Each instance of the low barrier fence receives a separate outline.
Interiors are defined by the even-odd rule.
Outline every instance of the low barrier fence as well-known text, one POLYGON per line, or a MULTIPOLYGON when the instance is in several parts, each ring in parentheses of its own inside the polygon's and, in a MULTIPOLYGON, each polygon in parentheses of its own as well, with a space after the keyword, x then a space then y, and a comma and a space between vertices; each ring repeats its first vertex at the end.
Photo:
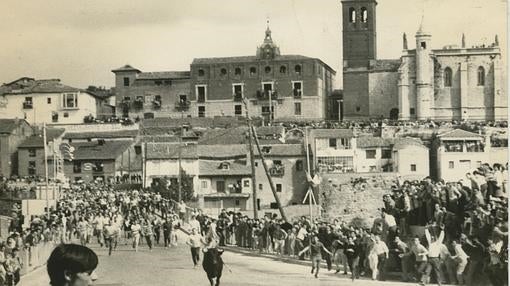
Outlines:
POLYGON ((19 254, 22 260, 23 264, 20 274, 24 275, 46 264, 47 260, 52 252, 56 245, 54 242, 50 241, 51 242, 42 242, 34 246, 27 247, 21 250, 19 254))

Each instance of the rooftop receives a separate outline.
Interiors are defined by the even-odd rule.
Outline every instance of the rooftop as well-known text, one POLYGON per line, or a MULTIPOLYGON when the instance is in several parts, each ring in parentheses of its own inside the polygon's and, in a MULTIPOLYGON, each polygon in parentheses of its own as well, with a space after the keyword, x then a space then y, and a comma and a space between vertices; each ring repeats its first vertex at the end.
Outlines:
POLYGON ((62 84, 59 79, 46 79, 36 80, 32 78, 24 77, 9 83, 3 84, 0 88, 0 95, 19 94, 46 93, 53 93, 76 92, 82 92, 87 93, 95 97, 99 97, 97 95, 91 92, 62 84))
MULTIPOLYGON (((18 146, 18 148, 42 148, 44 147, 43 140, 43 136, 41 135, 35 135, 29 137, 18 146)), ((52 141, 56 138, 60 137, 65 131, 65 129, 61 128, 47 128, 46 133, 46 139, 47 143, 52 141)))
POLYGON ((448 139, 452 140, 461 139, 459 140, 466 139, 475 139, 473 138, 479 139, 483 138, 483 136, 476 133, 471 132, 460 129, 454 129, 454 130, 443 133, 437 136, 441 139, 448 139))
POLYGON ((135 71, 139 73, 141 72, 141 71, 135 68, 128 64, 125 65, 119 68, 111 70, 113 71, 111 72, 122 72, 135 71))
POLYGON ((0 134, 11 134, 18 126, 24 122, 28 125, 28 124, 25 120, 19 119, 0 119, 0 134))
POLYGON ((162 71, 160 72, 145 72, 139 73, 136 79, 137 80, 146 80, 165 79, 189 79, 190 77, 190 72, 188 71, 162 71))
POLYGON ((199 176, 203 177, 204 176, 251 176, 251 169, 249 165, 239 163, 235 162, 230 162, 207 160, 201 160, 199 163, 199 176), (228 169, 221 168, 222 164, 228 164, 228 169))
MULTIPOLYGON (((265 157, 276 157, 274 156, 281 157, 296 157, 305 156, 305 150, 303 144, 273 144, 271 145, 261 145, 260 147, 265 157), (264 149, 269 150, 269 152, 264 152, 264 149)), ((254 145, 254 155, 259 156, 260 154, 254 145)))
POLYGON ((247 145, 241 144, 231 144, 227 145, 198 145, 197 148, 200 159, 210 158, 219 159, 224 159, 240 157, 246 157, 249 151, 247 145))
POLYGON ((99 132, 69 132, 64 135, 65 140, 66 139, 101 139, 124 138, 133 138, 138 136, 138 130, 119 130, 121 131, 99 132))
MULTIPOLYGON (((146 153, 147 151, 147 159, 159 160, 170 159, 179 159, 179 144, 157 143, 148 143, 146 153)), ((198 159, 197 144, 183 144, 181 150, 181 159, 198 159)))
POLYGON ((354 137, 354 132, 350 129, 312 129, 310 132, 310 136, 313 138, 350 138, 354 137))
POLYGON ((115 140, 111 141, 105 141, 102 145, 97 142, 85 142, 69 143, 75 148, 74 155, 74 160, 115 160, 130 147, 134 143, 130 140, 115 140))

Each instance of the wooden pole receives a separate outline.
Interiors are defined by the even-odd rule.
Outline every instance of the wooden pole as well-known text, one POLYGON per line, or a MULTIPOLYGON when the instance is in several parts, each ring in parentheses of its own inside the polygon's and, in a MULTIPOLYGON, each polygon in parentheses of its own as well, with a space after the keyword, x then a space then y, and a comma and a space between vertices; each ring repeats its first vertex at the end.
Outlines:
POLYGON ((45 189, 46 201, 46 208, 48 219, 49 217, 49 202, 48 198, 49 182, 48 168, 47 155, 47 142, 46 125, 47 124, 43 123, 43 138, 44 152, 44 156, 45 176, 45 185, 46 191, 45 189))
POLYGON ((255 159, 253 151, 253 141, 252 122, 250 116, 249 118, 248 107, 246 101, 247 100, 243 100, 244 105, 245 105, 247 121, 249 129, 249 141, 248 139, 249 145, 250 164, 251 166, 252 194, 253 206, 254 218, 257 219, 258 217, 258 210, 257 195, 256 174, 255 163, 255 159))
POLYGON ((265 159, 261 151, 255 128, 251 126, 252 131, 257 148, 259 154, 267 177, 272 191, 279 209, 283 220, 287 221, 284 211, 272 180, 271 174, 270 176, 269 172, 268 167, 265 161, 265 159))

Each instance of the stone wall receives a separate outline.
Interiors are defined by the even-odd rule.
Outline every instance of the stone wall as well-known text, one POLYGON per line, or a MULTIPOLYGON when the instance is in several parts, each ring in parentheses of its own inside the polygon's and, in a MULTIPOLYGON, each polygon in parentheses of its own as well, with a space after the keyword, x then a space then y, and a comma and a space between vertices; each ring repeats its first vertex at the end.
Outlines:
POLYGON ((321 203, 324 212, 324 216, 328 219, 339 218, 349 223, 353 218, 358 217, 365 219, 371 224, 375 218, 380 216, 380 210, 383 206, 382 195, 390 193, 391 187, 396 179, 397 173, 372 173, 368 174, 330 174, 323 176, 321 186, 321 203), (351 182, 360 179, 367 182, 363 183, 354 183, 351 182))

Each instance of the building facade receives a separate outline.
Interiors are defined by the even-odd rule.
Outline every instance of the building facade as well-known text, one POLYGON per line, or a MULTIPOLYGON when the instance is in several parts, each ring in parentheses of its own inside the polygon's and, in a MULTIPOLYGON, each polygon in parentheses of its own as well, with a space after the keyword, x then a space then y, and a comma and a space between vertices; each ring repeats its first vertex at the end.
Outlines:
POLYGON ((134 118, 177 117, 186 117, 191 115, 190 104, 190 72, 188 71, 143 72, 129 65, 124 66, 111 71, 115 74, 116 110, 118 116, 134 118))
POLYGON ((255 56, 215 58, 195 58, 191 64, 190 97, 193 116, 203 117, 226 116, 245 116, 247 107, 250 116, 263 116, 267 122, 272 120, 299 119, 326 119, 327 101, 332 92, 332 83, 335 71, 319 59, 296 55, 282 55, 279 48, 272 40, 271 31, 267 28, 263 44, 258 48, 255 56), (243 99, 247 101, 245 107, 243 99))
POLYGON ((27 138, 33 134, 33 130, 30 126, 27 121, 19 119, 0 119, 0 176, 9 177, 18 174, 18 146, 24 142, 27 138))
POLYGON ((12 82, 0 86, 0 118, 20 118, 25 119, 30 125, 53 124, 77 124, 84 123, 87 117, 97 118, 98 114, 97 110, 102 104, 102 99, 89 92, 62 84, 59 79, 40 80, 24 77, 12 82))
POLYGON ((424 120, 428 119, 443 120, 507 120, 507 94, 504 68, 502 64, 501 53, 497 36, 492 44, 468 47, 463 34, 461 46, 450 45, 440 49, 433 49, 431 45, 432 36, 424 27, 423 19, 415 36, 416 48, 411 50, 408 45, 407 36, 403 35, 403 51, 400 59, 377 59, 376 34, 376 10, 377 2, 373 0, 342 0, 343 18, 343 47, 344 61, 343 80, 344 84, 343 99, 343 113, 346 119, 367 118, 385 118, 405 120, 424 120))

